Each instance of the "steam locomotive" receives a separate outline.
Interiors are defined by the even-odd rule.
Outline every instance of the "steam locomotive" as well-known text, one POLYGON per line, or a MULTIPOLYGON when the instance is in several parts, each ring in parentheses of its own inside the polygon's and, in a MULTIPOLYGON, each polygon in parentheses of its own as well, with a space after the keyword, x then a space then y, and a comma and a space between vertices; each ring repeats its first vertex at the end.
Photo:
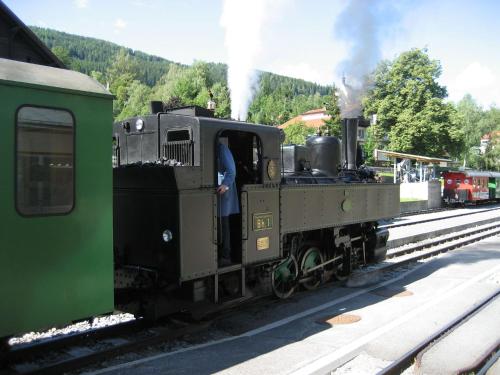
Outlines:
POLYGON ((280 298, 287 298, 300 286, 312 289, 334 276, 342 280, 357 266, 384 259, 388 232, 377 228, 377 220, 396 216, 399 212, 399 190, 397 185, 376 183, 373 172, 359 167, 357 140, 358 119, 344 119, 343 124, 343 145, 336 136, 311 136, 305 145, 281 145, 283 136, 279 128, 213 118, 211 111, 198 107, 186 107, 161 112, 161 105, 151 105, 160 109, 150 115, 134 117, 114 124, 114 213, 115 287, 116 302, 121 309, 142 315, 156 317, 198 303, 232 303, 253 295, 272 292, 280 298), (236 185, 242 213, 231 216, 231 244, 235 264, 228 267, 218 267, 216 254, 219 250, 218 225, 217 164, 216 145, 219 138, 225 138, 234 158, 236 167, 236 185))
POLYGON ((384 258, 387 232, 377 229, 377 221, 399 215, 399 190, 397 185, 377 183, 369 171, 357 167, 355 129, 359 119, 344 120, 344 148, 335 137, 319 136, 310 138, 305 146, 292 145, 282 146, 282 134, 278 128, 213 118, 212 111, 198 108, 182 108, 170 111, 159 110, 112 124, 112 95, 88 76, 72 71, 10 60, 0 59, 0 113, 3 135, 0 139, 0 180, 13 182, 0 184, 0 300, 0 336, 2 342, 11 335, 67 323, 120 309, 153 319, 180 310, 199 311, 238 302, 258 293, 272 293, 284 299, 300 287, 314 289, 331 277, 346 278, 354 267, 384 258), (216 143, 220 137, 226 138, 236 163, 240 214, 233 216, 230 222, 234 265, 218 268, 218 216, 216 143), (112 126, 113 148, 109 143, 112 126))

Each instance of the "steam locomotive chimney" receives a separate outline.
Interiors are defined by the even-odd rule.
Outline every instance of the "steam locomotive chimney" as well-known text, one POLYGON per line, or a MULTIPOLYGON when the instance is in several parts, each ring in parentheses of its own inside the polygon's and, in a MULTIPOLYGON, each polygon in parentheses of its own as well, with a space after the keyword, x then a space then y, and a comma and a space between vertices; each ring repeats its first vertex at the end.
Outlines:
POLYGON ((150 104, 150 113, 152 114, 156 114, 164 111, 163 101, 151 101, 150 104))
POLYGON ((357 138, 358 123, 359 119, 355 118, 344 118, 342 121, 342 138, 343 164, 347 166, 347 169, 356 169, 357 138))

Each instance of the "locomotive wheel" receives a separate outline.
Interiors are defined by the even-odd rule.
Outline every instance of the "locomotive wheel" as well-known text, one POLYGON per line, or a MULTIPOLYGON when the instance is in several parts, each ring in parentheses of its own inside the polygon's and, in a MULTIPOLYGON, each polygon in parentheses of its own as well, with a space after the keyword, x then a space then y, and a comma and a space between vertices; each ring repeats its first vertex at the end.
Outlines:
POLYGON ((298 266, 294 256, 292 254, 291 256, 276 266, 272 273, 272 286, 274 294, 279 298, 284 299, 289 297, 295 291, 298 274, 298 266))
POLYGON ((305 273, 309 269, 317 266, 323 263, 323 258, 320 249, 316 247, 309 247, 305 252, 302 257, 301 264, 301 269, 302 273, 307 275, 304 277, 309 280, 300 283, 308 290, 312 290, 317 288, 321 284, 323 272, 323 268, 320 268, 308 274, 305 273))
POLYGON ((342 250, 342 261, 339 265, 338 263, 334 269, 334 270, 333 274, 337 280, 342 281, 344 281, 348 278, 351 271, 351 264, 350 249, 348 248, 343 247, 342 250))

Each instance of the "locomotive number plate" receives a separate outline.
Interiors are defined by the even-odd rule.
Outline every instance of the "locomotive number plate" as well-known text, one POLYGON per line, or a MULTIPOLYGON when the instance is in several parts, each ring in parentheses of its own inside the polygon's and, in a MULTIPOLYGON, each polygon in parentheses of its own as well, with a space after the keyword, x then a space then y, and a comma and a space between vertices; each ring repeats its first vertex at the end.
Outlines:
POLYGON ((269 237, 262 237, 257 239, 257 249, 258 251, 265 250, 269 249, 269 237))
POLYGON ((272 229, 273 227, 273 214, 271 213, 255 213, 257 214, 253 214, 253 230, 256 231, 272 229))

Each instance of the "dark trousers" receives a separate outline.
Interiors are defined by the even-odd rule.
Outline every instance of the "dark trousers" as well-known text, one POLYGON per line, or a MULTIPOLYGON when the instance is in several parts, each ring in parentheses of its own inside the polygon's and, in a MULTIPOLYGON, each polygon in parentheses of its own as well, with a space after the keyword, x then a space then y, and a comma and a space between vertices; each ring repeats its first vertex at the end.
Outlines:
POLYGON ((219 237, 221 245, 220 244, 219 250, 220 252, 218 257, 221 258, 231 259, 231 254, 230 231, 230 223, 229 216, 220 217, 219 237))

